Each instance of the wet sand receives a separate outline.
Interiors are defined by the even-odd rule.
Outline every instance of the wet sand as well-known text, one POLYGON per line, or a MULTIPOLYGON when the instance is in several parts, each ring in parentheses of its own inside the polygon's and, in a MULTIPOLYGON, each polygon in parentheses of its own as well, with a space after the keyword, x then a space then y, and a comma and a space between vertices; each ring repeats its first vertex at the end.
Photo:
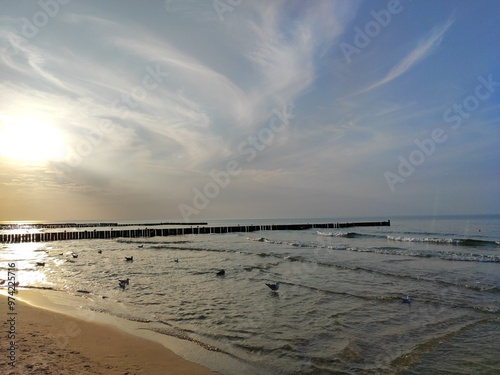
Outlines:
POLYGON ((0 362, 0 373, 8 375, 21 374, 90 374, 131 375, 135 374, 154 375, 182 374, 191 375, 215 375, 220 374, 204 367, 186 360, 159 343, 124 332, 114 327, 94 322, 90 322, 67 315, 35 307, 17 300, 15 302, 15 315, 10 315, 6 296, 0 295, 1 328, 2 336, 0 351, 2 355, 0 362), (11 341, 15 341, 15 349, 11 351, 11 341), (15 360, 14 366, 10 366, 11 360, 15 360), (9 333, 16 336, 8 339, 9 333))

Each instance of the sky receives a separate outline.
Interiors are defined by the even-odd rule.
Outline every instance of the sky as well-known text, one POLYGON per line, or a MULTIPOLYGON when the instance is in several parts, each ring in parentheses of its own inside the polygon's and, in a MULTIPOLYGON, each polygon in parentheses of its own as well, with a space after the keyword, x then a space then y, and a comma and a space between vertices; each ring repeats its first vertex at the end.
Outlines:
POLYGON ((500 1, 467 1, 404 0, 364 1, 348 0, 300 1, 236 0, 97 1, 57 0, 24 1, 2 0, 0 4, 0 221, 27 220, 135 220, 202 221, 210 219, 372 217, 388 219, 396 215, 500 214, 500 47, 500 1))

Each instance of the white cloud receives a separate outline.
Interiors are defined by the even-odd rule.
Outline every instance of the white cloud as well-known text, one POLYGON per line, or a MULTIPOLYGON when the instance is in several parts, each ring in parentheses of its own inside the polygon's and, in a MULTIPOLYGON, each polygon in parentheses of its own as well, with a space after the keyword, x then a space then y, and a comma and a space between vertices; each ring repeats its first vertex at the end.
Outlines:
MULTIPOLYGON (((340 37, 347 33, 355 16, 370 15, 371 3, 344 1, 244 1, 220 21, 211 2, 171 2, 167 12, 162 1, 144 5, 124 5, 112 11, 100 1, 72 2, 35 37, 14 47, 7 37, 9 31, 19 29, 19 15, 24 11, 13 2, 8 6, 15 10, 0 27, 0 38, 9 51, 0 61, 2 70, 7 73, 0 84, 0 115, 13 116, 28 113, 45 117, 64 135, 67 146, 74 149, 106 119, 116 125, 61 181, 54 181, 51 169, 38 170, 40 191, 68 202, 79 202, 84 213, 131 215, 162 215, 162 209, 169 206, 169 217, 178 217, 177 204, 192 200, 192 189, 204 187, 212 169, 222 170, 229 160, 239 160, 242 171, 201 216, 238 216, 233 207, 247 207, 255 213, 289 212, 309 205, 322 212, 327 209, 321 200, 331 193, 354 206, 373 198, 391 200, 382 173, 398 164, 397 156, 412 151, 415 139, 442 125, 442 112, 473 90, 469 84, 484 68, 484 60, 470 66, 456 66, 457 77, 440 77, 426 61, 443 45, 444 37, 450 38, 447 49, 468 40, 461 32, 463 10, 433 30, 425 6, 412 2, 413 11, 404 13, 351 65, 338 58, 340 37), (238 146, 270 124, 274 110, 293 106, 293 119, 250 163, 238 152, 238 146), (144 92, 143 81, 151 68, 167 72, 153 89, 148 89, 143 100, 131 99, 133 93, 144 92), (438 84, 429 89, 429 82, 420 82, 414 75, 417 65, 438 84), (402 95, 397 80, 405 75, 416 86, 402 95), (397 32, 396 22, 405 23, 411 15, 416 26, 397 32), (245 199, 254 192, 261 205, 249 206, 245 199), (391 83, 394 90, 377 90, 391 83), (127 109, 119 114, 116 103, 127 109), (408 50, 408 40, 418 41, 408 50)), ((484 102, 474 116, 475 132, 456 133, 456 145, 450 141, 433 156, 419 175, 429 186, 439 173, 432 172, 432 164, 451 169, 465 157, 463 153, 447 151, 469 141, 467 153, 483 147, 491 159, 494 155, 493 142, 483 142, 498 119, 498 106, 484 102)), ((25 171, 9 181, 10 171, 0 177, 9 187, 9 197, 14 197, 13 184, 31 186, 35 178, 25 171)), ((467 45, 471 54, 493 45, 478 19, 474 20, 483 45, 467 45)), ((439 17, 450 12, 448 5, 441 6, 439 17)), ((414 192, 410 179, 402 191, 414 192)), ((333 208, 340 200, 331 200, 333 208)))
POLYGON ((417 46, 400 61, 394 66, 390 70, 382 79, 361 90, 359 93, 365 93, 391 82, 407 72, 417 64, 426 58, 435 50, 439 47, 447 30, 451 27, 454 22, 454 18, 449 18, 445 23, 433 29, 429 36, 419 42, 417 46))

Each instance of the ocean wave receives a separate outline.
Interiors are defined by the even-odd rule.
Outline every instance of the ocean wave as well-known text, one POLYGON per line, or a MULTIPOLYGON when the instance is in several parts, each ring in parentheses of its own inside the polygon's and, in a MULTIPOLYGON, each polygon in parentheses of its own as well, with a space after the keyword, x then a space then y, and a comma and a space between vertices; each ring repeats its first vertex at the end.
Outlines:
MULTIPOLYGON (((454 261, 483 262, 500 263, 500 255, 491 255, 476 253, 471 253, 448 251, 437 251, 414 249, 410 249, 395 247, 360 247, 341 245, 328 245, 312 243, 303 243, 280 241, 271 240, 264 238, 255 238, 247 237, 247 239, 255 241, 263 242, 274 245, 285 245, 304 248, 322 248, 331 250, 363 252, 401 256, 424 258, 437 258, 445 260, 454 261)), ((421 239, 420 241, 416 239, 406 239, 397 237, 387 236, 388 239, 399 242, 432 242, 430 239, 421 239)), ((262 257, 271 256, 275 256, 275 253, 261 252, 257 254, 262 257)), ((434 243, 446 243, 444 242, 433 242, 434 243)), ((489 241, 480 241, 484 243, 489 241)), ((441 241, 439 238, 435 240, 441 241)))
POLYGON ((317 231, 316 234, 320 236, 331 237, 353 238, 365 238, 367 237, 372 238, 376 238, 380 237, 380 236, 372 234, 366 234, 354 232, 327 232, 317 231))
POLYGON ((304 257, 299 255, 295 256, 292 256, 288 255, 290 256, 285 256, 284 259, 289 261, 294 262, 300 261, 302 262, 306 260, 304 257))
POLYGON ((130 244, 144 245, 145 244, 158 245, 162 244, 166 245, 173 244, 181 244, 190 243, 193 241, 187 240, 183 240, 161 241, 155 241, 140 239, 135 240, 119 238, 115 240, 117 243, 130 244))
POLYGON ((292 245, 296 243, 295 242, 291 242, 275 240, 271 240, 263 237, 259 237, 255 238, 251 237, 247 237, 247 240, 249 240, 257 242, 261 242, 269 244, 280 245, 287 245, 294 246, 292 245))
POLYGON ((356 234, 352 232, 327 232, 317 231, 316 234, 320 236, 333 237, 347 237, 351 234, 356 234))
MULTIPOLYGON (((392 295, 362 294, 345 291, 326 289, 322 287, 318 287, 295 282, 282 282, 282 284, 291 286, 292 287, 302 288, 317 292, 323 293, 329 295, 341 295, 368 301, 377 301, 387 303, 397 301, 401 302, 401 295, 392 295)), ((456 308, 466 308, 490 314, 497 314, 500 312, 500 308, 498 307, 487 305, 467 304, 448 301, 435 300, 435 299, 418 296, 413 296, 419 303, 434 304, 439 304, 445 306, 456 308)), ((402 275, 383 272, 375 270, 357 267, 351 267, 353 268, 324 263, 318 263, 322 266, 330 266, 358 271, 370 272, 374 272, 382 275, 404 279, 416 279, 420 281, 425 281, 431 283, 441 284, 446 287, 455 287, 475 290, 479 290, 477 288, 458 283, 431 280, 427 280, 406 275, 402 275)))
MULTIPOLYGON (((272 245, 282 245, 300 248, 322 248, 339 249, 343 249, 346 247, 342 245, 334 246, 318 245, 314 243, 306 242, 289 241, 273 240, 261 237, 257 238, 247 237, 247 240, 266 243, 272 245)), ((263 257, 268 256, 273 256, 273 253, 263 252, 256 254, 263 257)))
POLYGON ((215 346, 194 338, 189 335, 183 331, 177 328, 152 328, 150 330, 160 334, 171 336, 183 340, 189 341, 193 343, 198 345, 203 348, 210 351, 222 353, 229 355, 231 354, 215 346))
POLYGON ((459 245, 466 246, 486 246, 495 244, 498 245, 498 241, 492 241, 473 239, 459 239, 461 240, 457 240, 459 245))
POLYGON ((436 237, 417 237, 401 236, 387 235, 387 239, 392 241, 403 242, 425 243, 440 244, 449 244, 453 245, 475 247, 484 246, 499 245, 499 241, 494 241, 474 239, 467 238, 463 239, 450 238, 436 237))
POLYGON ((346 250, 361 252, 375 252, 373 253, 392 255, 405 256, 421 258, 437 258, 445 260, 453 261, 476 262, 485 262, 500 263, 500 256, 474 253, 453 252, 437 251, 416 250, 412 250, 396 248, 389 248, 385 247, 379 248, 366 248, 346 247, 346 250))
MULTIPOLYGON (((495 247, 500 246, 500 241, 483 240, 479 239, 469 238, 421 237, 416 236, 400 235, 365 234, 356 232, 328 232, 316 231, 317 236, 344 238, 375 238, 386 239, 393 242, 424 243, 439 245, 449 245, 469 247, 482 247, 489 246, 495 247)), ((246 239, 251 241, 260 242, 272 245, 282 245, 300 248, 326 248, 334 250, 344 250, 348 249, 345 245, 333 245, 317 244, 313 242, 289 241, 271 239, 263 237, 248 237, 247 235, 246 239)), ((202 248, 191 246, 182 246, 188 244, 192 241, 175 241, 143 242, 150 244, 149 249, 205 251, 224 252, 229 250, 202 248)), ((497 257, 479 255, 474 259, 467 257, 469 259, 458 259, 453 255, 444 257, 450 260, 459 260, 498 261, 497 257)), ((403 255, 413 255, 406 249, 395 248, 393 249, 388 248, 387 253, 394 251, 403 251, 403 255)), ((355 251, 366 252, 374 251, 368 248, 360 248, 355 251)), ((421 256, 433 257, 437 254, 416 255, 421 256)), ((118 241, 125 243, 135 243, 135 241, 118 241)), ((385 253, 386 251, 382 249, 376 252, 385 253)), ((262 253, 261 256, 266 256, 262 253)))
POLYGON ((267 270, 271 268, 275 267, 279 265, 279 262, 273 262, 275 263, 270 263, 254 265, 244 266, 243 269, 244 271, 248 271, 249 272, 255 270, 267 270))

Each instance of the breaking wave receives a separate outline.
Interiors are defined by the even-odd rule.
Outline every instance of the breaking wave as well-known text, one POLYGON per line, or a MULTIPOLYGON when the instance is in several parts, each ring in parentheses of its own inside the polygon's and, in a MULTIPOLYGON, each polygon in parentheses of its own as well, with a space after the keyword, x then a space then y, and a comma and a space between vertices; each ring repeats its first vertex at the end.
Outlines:
POLYGON ((464 239, 449 238, 435 237, 418 237, 400 236, 396 236, 388 235, 387 239, 392 241, 405 242, 425 243, 440 244, 448 244, 462 246, 475 247, 486 246, 499 245, 499 241, 493 241, 473 239, 468 238, 464 239))

